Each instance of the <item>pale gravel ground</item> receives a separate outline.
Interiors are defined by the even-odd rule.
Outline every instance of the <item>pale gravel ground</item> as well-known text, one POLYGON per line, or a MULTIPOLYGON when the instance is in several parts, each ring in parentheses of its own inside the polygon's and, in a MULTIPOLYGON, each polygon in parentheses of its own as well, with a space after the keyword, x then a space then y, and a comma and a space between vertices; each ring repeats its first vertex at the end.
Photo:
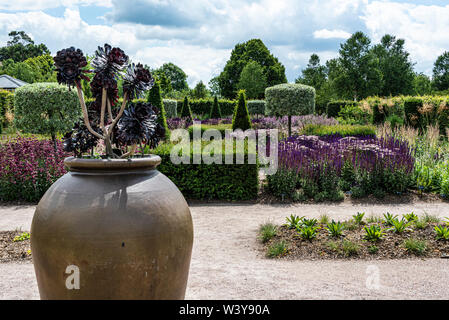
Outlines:
MULTIPOLYGON (((360 211, 366 212, 366 216, 379 215, 387 211, 397 214, 413 212, 420 215, 426 213, 443 217, 449 216, 449 204, 440 202, 391 205, 354 205, 346 202, 338 205, 270 205, 250 204, 246 205, 212 204, 203 205, 193 204, 191 208, 195 231, 195 237, 189 281, 185 299, 449 299, 449 260, 437 259, 424 260, 416 259, 404 260, 374 261, 291 261, 266 259, 260 251, 256 238, 258 226, 265 222, 284 223, 286 217, 293 213, 301 216, 316 217, 326 214, 335 219, 345 219, 360 211), (368 278, 377 267, 381 287, 369 289, 366 284, 368 278)), ((32 263, 22 264, 0 264, 0 299, 39 299, 32 263)), ((34 210, 34 206, 0 206, 0 230, 13 230, 18 228, 29 230, 34 210)))

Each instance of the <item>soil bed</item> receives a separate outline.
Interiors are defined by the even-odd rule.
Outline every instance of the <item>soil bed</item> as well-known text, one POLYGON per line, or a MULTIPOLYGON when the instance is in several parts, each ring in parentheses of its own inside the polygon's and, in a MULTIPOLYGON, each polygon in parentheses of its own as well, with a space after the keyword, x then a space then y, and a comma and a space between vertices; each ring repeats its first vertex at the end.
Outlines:
POLYGON ((19 231, 7 231, 3 232, 0 232, 0 263, 17 262, 27 262, 32 260, 31 253, 30 244, 30 240, 14 241, 15 237, 22 235, 25 232, 19 231))
POLYGON ((449 241, 437 240, 434 228, 439 223, 430 223, 423 229, 418 229, 413 226, 409 226, 410 230, 399 234, 392 231, 385 230, 391 228, 384 223, 369 223, 359 226, 354 230, 345 229, 341 238, 330 237, 326 229, 326 225, 317 223, 318 228, 316 239, 310 240, 303 239, 295 229, 290 229, 286 226, 278 226, 276 235, 270 240, 261 246, 261 250, 265 254, 271 246, 282 241, 286 243, 286 252, 277 258, 292 260, 302 260, 355 259, 374 260, 395 259, 420 258, 449 258, 449 241), (380 225, 385 233, 381 240, 373 242, 364 240, 365 232, 364 227, 369 226, 375 224, 380 225), (404 241, 411 238, 426 241, 426 250, 422 253, 415 253, 408 250, 405 246, 404 241), (356 252, 349 252, 343 249, 343 241, 349 241, 357 247, 356 252), (376 252, 371 251, 373 246, 377 247, 376 252))

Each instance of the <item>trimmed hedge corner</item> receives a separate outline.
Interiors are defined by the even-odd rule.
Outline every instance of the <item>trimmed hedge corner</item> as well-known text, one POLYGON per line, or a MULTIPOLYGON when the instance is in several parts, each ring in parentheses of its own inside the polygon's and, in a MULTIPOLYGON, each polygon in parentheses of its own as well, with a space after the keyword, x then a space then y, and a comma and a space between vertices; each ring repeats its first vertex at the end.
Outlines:
POLYGON ((74 124, 81 116, 81 110, 77 94, 74 90, 70 90, 65 86, 54 83, 34 83, 19 88, 15 91, 14 116, 14 123, 16 127, 26 133, 55 135, 58 133, 64 133, 72 129, 74 124))
POLYGON ((265 113, 266 104, 264 100, 248 100, 247 103, 248 110, 251 115, 264 115, 265 113))
MULTIPOLYGON (((194 100, 189 100, 189 104, 193 114, 196 115, 209 115, 213 104, 214 99, 198 99, 194 100)), ((225 100, 221 99, 218 100, 220 112, 222 117, 226 117, 232 115, 234 111, 236 100, 225 100)), ((177 100, 177 109, 179 115, 181 113, 183 100, 177 100)))
MULTIPOLYGON (((173 145, 164 144, 155 149, 150 152, 159 155, 162 159, 161 164, 157 167, 159 171, 164 174, 173 181, 187 199, 208 200, 224 200, 231 201, 252 200, 257 198, 259 185, 258 164, 247 164, 248 153, 245 153, 245 164, 239 164, 225 165, 225 154, 223 154, 223 164, 173 164, 170 158, 170 152, 173 145)), ((191 160, 193 158, 191 149, 191 160)))

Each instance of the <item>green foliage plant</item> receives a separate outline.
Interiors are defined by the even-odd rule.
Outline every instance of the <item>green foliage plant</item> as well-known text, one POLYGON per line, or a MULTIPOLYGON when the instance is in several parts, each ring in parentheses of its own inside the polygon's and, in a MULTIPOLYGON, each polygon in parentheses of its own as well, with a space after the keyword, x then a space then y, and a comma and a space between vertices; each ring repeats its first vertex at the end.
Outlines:
POLYGON ((267 115, 276 116, 288 116, 288 135, 291 136, 291 117, 294 115, 302 115, 313 114, 315 111, 315 98, 316 94, 314 88, 309 86, 298 84, 281 84, 265 89, 266 109, 267 115))
POLYGON ((365 226, 364 228, 365 232, 364 239, 371 242, 375 242, 381 240, 385 233, 384 232, 379 225, 372 225, 370 226, 365 226))
POLYGON ((334 238, 342 237, 343 233, 343 231, 345 228, 345 224, 341 223, 340 221, 336 222, 333 219, 332 222, 327 224, 327 227, 325 228, 328 232, 331 237, 336 237, 334 238))
POLYGON ((445 241, 449 240, 449 227, 438 225, 440 226, 435 226, 434 228, 436 235, 436 239, 439 240, 445 240, 445 241))
POLYGON ((273 244, 268 247, 266 255, 269 258, 274 258, 279 257, 285 255, 288 251, 288 249, 286 241, 282 240, 273 244))
POLYGON ((268 223, 261 225, 259 229, 259 238, 262 243, 265 243, 271 240, 277 233, 277 227, 271 223, 268 223))
POLYGON ((72 129, 73 125, 81 116, 81 111, 80 104, 76 92, 56 83, 35 83, 18 88, 15 92, 14 109, 14 124, 16 128, 26 133, 50 135, 55 143, 58 133, 64 133, 72 129))

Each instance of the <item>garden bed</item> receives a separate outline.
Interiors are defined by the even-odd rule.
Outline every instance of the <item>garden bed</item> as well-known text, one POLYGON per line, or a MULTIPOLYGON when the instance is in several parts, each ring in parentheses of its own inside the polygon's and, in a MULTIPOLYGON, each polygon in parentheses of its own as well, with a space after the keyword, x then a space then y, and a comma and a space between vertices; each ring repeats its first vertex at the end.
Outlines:
POLYGON ((370 217, 359 224, 353 219, 342 222, 344 226, 342 236, 331 236, 329 230, 329 218, 324 216, 315 224, 316 230, 316 236, 308 240, 302 231, 302 227, 293 227, 289 219, 287 224, 280 226, 275 226, 271 224, 264 224, 259 231, 259 239, 262 243, 261 250, 267 257, 294 260, 361 259, 370 260, 416 258, 449 258, 449 240, 438 240, 435 231, 436 226, 447 226, 435 216, 423 216, 416 221, 410 221, 406 230, 400 233, 396 232, 393 226, 389 225, 385 219, 370 217), (366 240, 366 228, 371 228, 378 225, 384 233, 381 239, 372 241, 366 240))
POLYGON ((29 233, 25 233, 20 231, 4 231, 0 233, 0 263, 17 262, 23 262, 32 260, 30 246, 29 233))

